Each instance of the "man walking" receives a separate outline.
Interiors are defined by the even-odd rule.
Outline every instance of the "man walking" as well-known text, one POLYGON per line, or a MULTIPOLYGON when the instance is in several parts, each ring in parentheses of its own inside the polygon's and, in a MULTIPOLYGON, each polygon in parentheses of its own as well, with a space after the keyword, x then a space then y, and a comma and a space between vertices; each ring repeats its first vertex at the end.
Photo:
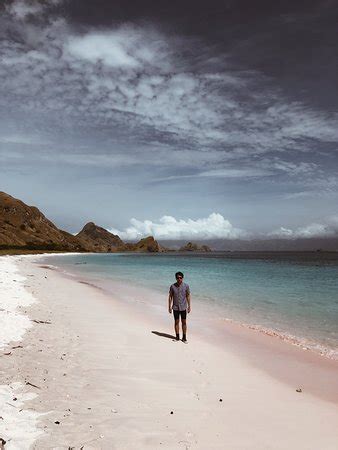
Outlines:
POLYGON ((189 285, 183 282, 184 276, 182 272, 175 273, 176 283, 172 284, 169 290, 168 305, 169 315, 173 311, 175 322, 175 326, 176 340, 179 341, 179 318, 181 315, 181 319, 183 335, 182 342, 187 343, 186 332, 187 334, 186 314, 191 312, 191 307, 190 292, 189 285))

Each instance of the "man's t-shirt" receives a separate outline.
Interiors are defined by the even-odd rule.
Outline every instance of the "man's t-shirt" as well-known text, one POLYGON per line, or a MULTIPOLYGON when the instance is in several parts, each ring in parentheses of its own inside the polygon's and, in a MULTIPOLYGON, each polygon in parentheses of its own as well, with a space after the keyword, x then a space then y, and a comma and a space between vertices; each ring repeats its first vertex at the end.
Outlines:
POLYGON ((190 293, 189 285, 183 282, 179 286, 178 283, 175 283, 170 286, 169 292, 171 293, 173 300, 173 310, 183 311, 187 309, 187 299, 186 301, 187 294, 191 294, 190 293))

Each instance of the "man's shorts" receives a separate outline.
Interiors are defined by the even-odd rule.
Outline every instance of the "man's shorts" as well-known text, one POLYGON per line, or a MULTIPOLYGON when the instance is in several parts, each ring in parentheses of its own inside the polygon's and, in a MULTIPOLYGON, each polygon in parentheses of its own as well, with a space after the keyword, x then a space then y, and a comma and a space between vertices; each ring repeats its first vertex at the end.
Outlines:
POLYGON ((175 320, 179 320, 179 317, 180 315, 182 320, 186 320, 186 310, 181 311, 177 310, 173 310, 173 312, 175 320))

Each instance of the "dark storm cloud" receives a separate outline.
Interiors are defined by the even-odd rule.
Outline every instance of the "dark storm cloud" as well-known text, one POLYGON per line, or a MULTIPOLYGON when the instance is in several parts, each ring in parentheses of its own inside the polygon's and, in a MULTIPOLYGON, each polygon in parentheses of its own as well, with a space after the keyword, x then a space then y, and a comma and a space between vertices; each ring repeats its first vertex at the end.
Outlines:
POLYGON ((239 0, 200 2, 188 0, 177 2, 152 1, 132 2, 128 5, 122 1, 112 2, 101 0, 87 4, 85 9, 81 1, 70 1, 67 8, 69 20, 75 25, 98 26, 111 26, 115 24, 132 21, 138 23, 153 22, 158 24, 169 33, 198 37, 208 42, 217 51, 230 52, 235 55, 236 62, 276 78, 286 94, 304 100, 306 96, 319 106, 336 110, 338 98, 336 74, 338 69, 337 52, 337 37, 338 4, 336 0, 306 1, 290 1, 276 2, 257 0, 239 0))
POLYGON ((337 49, 335 21, 338 6, 333 2, 283 2, 282 6, 268 2, 236 1, 203 3, 191 2, 88 2, 55 0, 48 2, 17 0, 5 2, 1 19, 0 112, 2 119, 0 134, 0 164, 8 170, 16 166, 45 168, 52 164, 84 172, 89 168, 99 177, 118 170, 117 177, 128 176, 140 185, 155 185, 164 190, 173 182, 177 185, 209 180, 237 183, 250 180, 252 189, 260 183, 290 199, 309 195, 315 197, 319 191, 330 196, 337 184, 336 170, 338 133, 337 92, 333 75, 337 62, 333 56, 337 49))

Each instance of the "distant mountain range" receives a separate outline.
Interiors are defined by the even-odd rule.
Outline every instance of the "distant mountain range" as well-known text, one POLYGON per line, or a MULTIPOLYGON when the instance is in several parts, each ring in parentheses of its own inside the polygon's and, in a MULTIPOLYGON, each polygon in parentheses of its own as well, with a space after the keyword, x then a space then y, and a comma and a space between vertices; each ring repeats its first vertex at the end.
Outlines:
POLYGON ((212 250, 227 251, 338 251, 338 237, 324 238, 274 239, 217 239, 193 243, 180 240, 172 241, 167 240, 160 243, 151 236, 142 239, 136 243, 127 243, 122 241, 120 237, 91 222, 87 223, 79 233, 75 236, 58 228, 40 212, 38 208, 28 205, 4 192, 0 192, 0 249, 15 249, 90 252, 153 252, 157 253, 175 250, 185 252, 208 252, 212 250))
MULTIPOLYGON (((199 246, 204 245, 210 248, 214 251, 243 252, 255 252, 259 251, 263 252, 268 251, 323 251, 338 251, 338 236, 336 237, 315 237, 290 239, 284 238, 234 239, 217 239, 198 241, 194 244, 199 246)), ((185 245, 183 240, 161 240, 160 244, 164 246, 170 246, 171 249, 176 250, 180 250, 185 245)))

